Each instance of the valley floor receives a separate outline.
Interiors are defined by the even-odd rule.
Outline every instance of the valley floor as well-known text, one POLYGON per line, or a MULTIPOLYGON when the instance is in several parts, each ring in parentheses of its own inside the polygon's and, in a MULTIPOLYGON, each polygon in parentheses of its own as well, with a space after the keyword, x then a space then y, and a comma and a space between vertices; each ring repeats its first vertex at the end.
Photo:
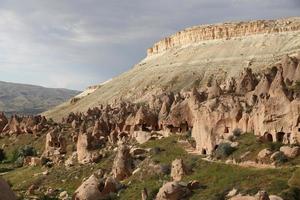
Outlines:
MULTIPOLYGON (((162 185, 166 182, 171 180, 169 173, 170 165, 173 160, 177 158, 182 158, 188 167, 189 173, 185 176, 183 181, 189 181, 196 180, 200 182, 201 188, 194 190, 190 199, 199 200, 219 200, 223 199, 229 191, 236 187, 240 193, 247 194, 255 194, 260 190, 265 190, 270 194, 277 195, 289 200, 294 200, 299 199, 300 179, 300 169, 296 166, 300 164, 300 158, 293 159, 283 164, 280 168, 268 169, 262 169, 250 167, 241 167, 236 165, 226 164, 225 161, 211 162, 203 160, 203 156, 191 154, 187 153, 180 141, 183 139, 178 136, 173 136, 159 140, 151 141, 139 146, 143 148, 150 148, 155 150, 150 152, 146 159, 141 162, 139 166, 140 169, 129 178, 122 182, 126 186, 116 195, 112 195, 109 199, 133 200, 140 199, 143 188, 147 188, 149 195, 149 199, 153 199, 162 185), (155 173, 155 171, 149 169, 149 162, 162 165, 166 173, 155 173)), ((7 149, 7 159, 0 164, 1 176, 11 184, 14 191, 23 199, 57 199, 48 195, 44 195, 52 190, 58 194, 65 190, 71 196, 80 185, 83 179, 88 177, 94 172, 101 168, 107 171, 111 171, 113 160, 116 152, 111 151, 107 157, 102 159, 99 163, 88 165, 77 165, 66 169, 64 165, 49 168, 37 166, 33 167, 28 166, 18 167, 12 162, 15 150, 25 145, 32 145, 39 153, 43 151, 44 137, 37 138, 31 141, 32 136, 28 135, 22 135, 13 140, 10 139, 11 144, 7 149), (32 185, 39 186, 34 192, 29 194, 28 190, 32 185)), ((258 151, 266 147, 279 148, 276 144, 260 144, 255 142, 253 134, 246 134, 239 137, 240 146, 231 156, 231 158, 237 158, 246 151, 251 151, 248 159, 254 158, 258 151)), ((9 139, 5 137, 0 139, 0 145, 8 144, 9 139)))

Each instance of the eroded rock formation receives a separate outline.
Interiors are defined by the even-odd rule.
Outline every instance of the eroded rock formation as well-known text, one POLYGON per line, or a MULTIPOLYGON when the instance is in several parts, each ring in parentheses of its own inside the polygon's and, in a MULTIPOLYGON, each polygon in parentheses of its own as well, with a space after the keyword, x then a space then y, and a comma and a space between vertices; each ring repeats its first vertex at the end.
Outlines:
POLYGON ((0 180, 0 199, 3 200, 15 200, 17 199, 14 193, 10 188, 10 187, 1 177, 0 180))
POLYGON ((133 169, 132 168, 132 159, 130 154, 130 150, 126 144, 121 143, 118 148, 117 154, 114 160, 112 171, 114 178, 115 178, 120 181, 124 179, 129 177, 132 173, 133 169))
POLYGON ((277 33, 291 31, 295 31, 300 30, 300 25, 298 21, 291 19, 284 19, 280 20, 261 20, 246 22, 232 23, 228 23, 212 25, 206 25, 191 27, 177 33, 158 42, 153 45, 153 47, 148 49, 147 54, 149 56, 161 53, 175 47, 180 47, 197 43, 208 40, 227 39, 252 35, 271 33, 277 33))

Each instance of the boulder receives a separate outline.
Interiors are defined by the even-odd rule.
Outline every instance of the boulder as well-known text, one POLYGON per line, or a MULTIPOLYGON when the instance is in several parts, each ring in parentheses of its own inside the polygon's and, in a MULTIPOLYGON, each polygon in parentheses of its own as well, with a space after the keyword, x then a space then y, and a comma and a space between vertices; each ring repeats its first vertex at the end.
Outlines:
POLYGON ((152 138, 151 135, 151 133, 150 132, 142 131, 134 131, 133 135, 133 139, 134 137, 136 141, 140 144, 142 144, 148 141, 152 138))
POLYGON ((258 154, 257 157, 259 161, 264 161, 269 158, 270 155, 271 157, 272 151, 269 149, 265 149, 261 150, 258 154))
POLYGON ((14 193, 11 189, 9 185, 8 185, 6 181, 4 181, 0 176, 0 199, 3 200, 15 200, 17 199, 14 193))
POLYGON ((183 200, 188 199, 189 195, 190 197, 191 191, 187 188, 187 184, 175 181, 173 182, 169 182, 163 185, 160 189, 157 195, 155 200, 183 200))
POLYGON ((100 186, 100 182, 99 178, 94 175, 92 175, 85 181, 82 184, 75 192, 73 198, 75 200, 101 200, 103 196, 102 195, 101 191, 99 190, 100 186))
POLYGON ((280 151, 284 153, 284 155, 288 157, 289 158, 293 158, 297 157, 300 153, 300 147, 297 146, 293 147, 286 146, 282 146, 280 149, 280 151))
POLYGON ((186 173, 186 171, 187 171, 182 159, 175 159, 172 163, 171 172, 171 176, 174 181, 181 181, 181 180, 186 173))

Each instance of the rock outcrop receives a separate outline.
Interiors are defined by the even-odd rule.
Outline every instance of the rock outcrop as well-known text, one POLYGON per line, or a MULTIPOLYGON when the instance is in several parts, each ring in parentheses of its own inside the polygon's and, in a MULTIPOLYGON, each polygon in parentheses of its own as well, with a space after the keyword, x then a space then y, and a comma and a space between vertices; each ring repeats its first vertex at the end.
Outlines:
POLYGON ((133 162, 132 164, 132 159, 130 154, 130 150, 127 145, 123 144, 120 144, 118 148, 117 154, 114 160, 113 164, 112 173, 115 179, 119 180, 119 181, 123 180, 131 175, 133 170, 132 168, 133 162))
POLYGON ((174 181, 181 181, 181 179, 182 179, 185 174, 186 176, 187 171, 186 166, 184 164, 182 159, 176 159, 172 162, 171 169, 171 177, 172 177, 174 181))
POLYGON ((183 200, 188 199, 188 198, 191 193, 192 192, 188 189, 186 184, 184 183, 173 181, 175 182, 169 182, 163 185, 160 189, 157 195, 155 200, 183 200))
POLYGON ((104 178, 103 179, 103 174, 92 174, 87 180, 82 183, 80 187, 76 190, 73 196, 73 200, 100 200, 104 199, 111 193, 115 193, 120 187, 119 183, 114 179, 110 177, 104 178))
POLYGON ((66 140, 62 134, 60 133, 60 129, 59 127, 55 127, 54 129, 49 131, 46 136, 46 140, 45 149, 43 154, 43 158, 44 157, 48 158, 56 162, 60 162, 61 158, 62 159, 61 155, 65 154, 67 145, 66 140))
POLYGON ((10 187, 1 177, 0 180, 0 199, 3 200, 15 200, 17 199, 14 193, 10 188, 10 187))
POLYGON ((281 20, 261 20, 246 22, 232 23, 228 23, 213 25, 205 25, 188 28, 162 40, 156 43, 155 43, 153 47, 147 50, 147 55, 149 56, 164 52, 172 48, 177 47, 181 47, 209 40, 226 39, 230 39, 238 37, 261 34, 266 34, 300 30, 300 24, 298 21, 291 19, 283 19, 281 20))

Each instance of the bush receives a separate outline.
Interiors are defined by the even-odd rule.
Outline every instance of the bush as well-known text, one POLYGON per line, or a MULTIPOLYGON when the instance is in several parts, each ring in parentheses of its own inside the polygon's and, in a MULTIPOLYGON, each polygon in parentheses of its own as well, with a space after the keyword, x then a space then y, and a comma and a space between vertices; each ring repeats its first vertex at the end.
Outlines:
POLYGON ((236 149, 232 147, 231 146, 229 143, 221 143, 217 148, 215 152, 216 157, 219 158, 225 158, 232 154, 236 149))
POLYGON ((289 188, 289 189, 282 192, 281 192, 280 196, 284 199, 293 200, 300 200, 300 189, 293 187, 291 188, 289 188))
POLYGON ((278 152, 280 153, 276 154, 275 158, 274 156, 274 161, 278 164, 282 164, 288 161, 288 159, 284 154, 283 152, 278 152))
POLYGON ((232 132, 235 137, 239 137, 242 133, 242 130, 238 128, 235 128, 232 132))
POLYGON ((36 156, 37 154, 36 149, 35 151, 34 147, 26 145, 26 146, 23 147, 18 149, 14 150, 12 154, 11 162, 13 162, 18 166, 16 167, 21 167, 23 165, 23 161, 25 157, 30 156, 36 156))
POLYGON ((279 151, 281 146, 282 146, 282 143, 276 142, 272 142, 268 143, 268 148, 272 150, 270 151, 279 151))
POLYGON ((34 147, 26 145, 27 146, 23 146, 25 147, 19 149, 18 152, 18 157, 23 157, 32 156, 36 156, 37 154, 37 152, 34 147))

